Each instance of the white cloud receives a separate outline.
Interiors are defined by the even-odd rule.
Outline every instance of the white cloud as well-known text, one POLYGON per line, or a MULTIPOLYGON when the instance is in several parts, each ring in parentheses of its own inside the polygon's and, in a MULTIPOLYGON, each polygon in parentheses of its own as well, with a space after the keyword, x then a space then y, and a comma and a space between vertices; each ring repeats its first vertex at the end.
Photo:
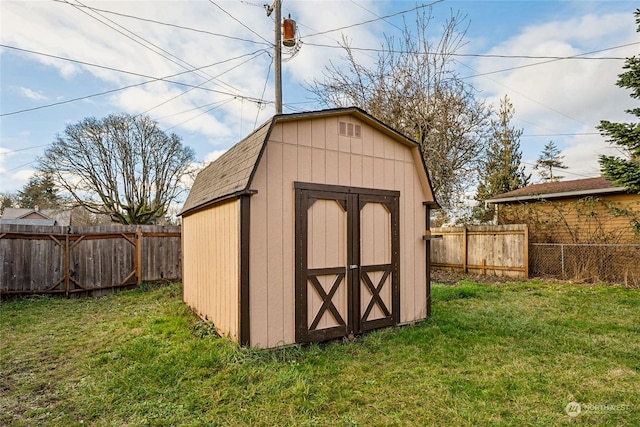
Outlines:
POLYGON ((48 98, 44 95, 41 93, 25 87, 17 87, 16 89, 18 90, 21 95, 32 100, 47 100, 48 98))
MULTIPOLYGON (((614 86, 625 60, 589 60, 575 59, 555 61, 533 66, 527 65, 546 61, 542 59, 522 59, 500 60, 478 59, 473 66, 480 74, 513 67, 523 67, 500 73, 473 78, 474 85, 497 106, 501 97, 507 94, 515 106, 516 112, 513 123, 516 127, 524 128, 524 135, 542 135, 538 137, 522 137, 521 144, 525 157, 535 162, 545 143, 552 139, 561 149, 570 172, 582 175, 595 176, 599 174, 598 157, 611 149, 600 135, 565 135, 561 134, 595 133, 600 120, 626 121, 630 119, 623 111, 633 105, 629 92, 614 86)), ((637 42, 637 35, 631 13, 617 14, 579 16, 573 19, 548 22, 540 25, 524 27, 520 33, 489 50, 487 54, 546 56, 572 56, 592 50, 594 46, 605 48, 637 42)), ((595 57, 627 57, 636 53, 637 45, 598 53, 590 56, 595 57)), ((580 178, 576 175, 566 174, 568 178, 580 178)))
POLYGON ((217 159, 227 151, 228 150, 216 150, 207 154, 204 161, 205 165, 207 165, 217 159))

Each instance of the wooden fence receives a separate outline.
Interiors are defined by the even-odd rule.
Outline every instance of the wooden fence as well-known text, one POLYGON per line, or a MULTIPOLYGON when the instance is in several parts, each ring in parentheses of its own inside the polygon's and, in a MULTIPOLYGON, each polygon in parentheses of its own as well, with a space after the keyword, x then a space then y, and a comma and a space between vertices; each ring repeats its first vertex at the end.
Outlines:
POLYGON ((0 295, 23 294, 63 293, 67 295, 82 292, 94 294, 99 291, 138 285, 143 281, 168 280, 181 280, 181 235, 179 226, 120 226, 74 227, 16 225, 0 225, 0 295))
POLYGON ((432 235, 442 235, 442 239, 431 240, 431 253, 430 258, 432 267, 457 270, 474 273, 528 278, 528 234, 527 225, 518 225, 478 226, 454 227, 440 227, 431 229, 432 235))

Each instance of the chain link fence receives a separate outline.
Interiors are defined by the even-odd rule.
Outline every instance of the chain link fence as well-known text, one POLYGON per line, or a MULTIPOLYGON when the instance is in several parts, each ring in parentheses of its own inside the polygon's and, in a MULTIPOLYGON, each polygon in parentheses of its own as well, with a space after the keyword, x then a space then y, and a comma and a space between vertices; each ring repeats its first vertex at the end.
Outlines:
POLYGON ((590 282, 604 282, 622 284, 629 286, 640 287, 640 245, 624 244, 573 244, 531 243, 529 250, 529 267, 530 275, 534 277, 543 277, 590 282))

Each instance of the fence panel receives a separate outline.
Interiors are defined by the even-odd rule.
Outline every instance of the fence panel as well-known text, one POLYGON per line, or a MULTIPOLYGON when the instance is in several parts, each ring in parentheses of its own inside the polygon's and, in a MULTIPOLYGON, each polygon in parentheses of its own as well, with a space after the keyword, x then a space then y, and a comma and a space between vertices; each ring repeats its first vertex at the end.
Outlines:
POLYGON ((500 225, 494 226, 440 227, 431 229, 432 235, 442 235, 442 239, 431 240, 431 267, 453 269, 482 274, 491 274, 499 276, 520 277, 528 278, 528 231, 526 225, 500 225))
POLYGON ((530 250, 530 266, 531 274, 535 276, 590 282, 603 282, 624 284, 630 286, 640 286, 640 245, 624 244, 564 244, 532 243, 530 250))
POLYGON ((22 293, 29 293, 39 290, 54 290, 64 286, 65 274, 65 227, 14 225, 3 225, 0 229, 0 254, 1 258, 0 269, 1 292, 7 289, 22 293), (39 237, 16 238, 8 239, 3 236, 9 231, 21 236, 33 233, 39 237))
POLYGON ((0 230, 0 294, 61 293, 92 292, 98 290, 134 286, 144 280, 179 280, 181 276, 181 258, 180 227, 141 226, 64 227, 21 225, 1 225, 0 230))
POLYGON ((182 257, 181 236, 181 226, 144 226, 142 229, 144 236, 144 242, 142 252, 142 279, 146 281, 161 280, 181 280, 182 273, 181 264, 182 257))

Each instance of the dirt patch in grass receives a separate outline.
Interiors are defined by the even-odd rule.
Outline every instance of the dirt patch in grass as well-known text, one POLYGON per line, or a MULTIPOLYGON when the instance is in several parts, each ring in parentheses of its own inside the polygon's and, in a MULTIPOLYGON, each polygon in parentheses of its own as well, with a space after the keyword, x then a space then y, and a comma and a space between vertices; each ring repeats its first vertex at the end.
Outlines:
POLYGON ((504 276, 486 275, 480 275, 468 273, 464 273, 455 271, 441 270, 432 269, 431 274, 431 282, 446 285, 456 285, 463 281, 469 282, 489 284, 512 283, 517 283, 522 282, 522 279, 513 278, 504 276))

